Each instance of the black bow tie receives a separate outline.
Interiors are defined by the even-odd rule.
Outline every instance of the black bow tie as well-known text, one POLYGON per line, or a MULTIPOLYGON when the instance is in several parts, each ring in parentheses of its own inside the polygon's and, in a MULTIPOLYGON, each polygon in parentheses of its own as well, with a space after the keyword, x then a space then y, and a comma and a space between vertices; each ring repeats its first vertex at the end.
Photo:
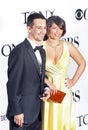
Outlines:
POLYGON ((34 49, 34 51, 39 50, 40 51, 43 47, 43 45, 39 46, 36 46, 34 49))

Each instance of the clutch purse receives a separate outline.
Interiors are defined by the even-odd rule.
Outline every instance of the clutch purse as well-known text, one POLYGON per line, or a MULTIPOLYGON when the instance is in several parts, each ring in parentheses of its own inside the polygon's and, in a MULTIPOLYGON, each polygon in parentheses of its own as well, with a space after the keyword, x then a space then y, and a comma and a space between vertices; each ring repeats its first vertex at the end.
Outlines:
POLYGON ((55 102, 60 103, 62 102, 66 94, 65 92, 58 90, 57 91, 54 95, 51 95, 49 99, 50 99, 55 102))

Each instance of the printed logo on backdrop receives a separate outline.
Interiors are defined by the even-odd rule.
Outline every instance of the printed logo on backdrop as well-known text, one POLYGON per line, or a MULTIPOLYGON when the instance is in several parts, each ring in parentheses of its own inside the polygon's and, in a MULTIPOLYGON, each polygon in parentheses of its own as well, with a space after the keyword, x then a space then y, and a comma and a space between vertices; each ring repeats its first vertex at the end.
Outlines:
POLYGON ((0 115, 0 123, 2 121, 6 121, 7 119, 6 115, 0 115))
POLYGON ((75 102, 79 102, 80 100, 80 90, 75 90, 77 91, 72 92, 73 98, 74 103, 75 102))
MULTIPOLYGON (((82 114, 84 115, 80 115, 76 117, 77 122, 77 126, 80 127, 82 127, 88 125, 88 114, 82 114)), ((72 92, 73 96, 73 101, 77 103, 78 102, 81 100, 80 97, 81 99, 80 94, 80 90, 75 90, 77 91, 72 92)))
MULTIPOLYGON (((55 11, 55 10, 50 11, 52 10, 46 10, 45 12, 37 11, 42 14, 47 18, 53 15, 55 11)), ((22 12, 21 14, 23 15, 24 21, 23 23, 26 24, 28 15, 32 13, 32 12, 36 12, 34 11, 30 12, 22 12)))
MULTIPOLYGON (((4 57, 8 57, 10 53, 15 46, 14 44, 9 44, 11 43, 7 44, 9 43, 5 44, 4 44, 1 49, 1 53, 4 57)), ((79 47, 79 36, 74 36, 76 37, 71 37, 63 38, 63 40, 70 42, 74 44, 75 44, 76 47, 79 47)), ((55 10, 45 10, 45 12, 37 11, 40 13, 41 13, 47 18, 55 14, 55 10)), ((30 12, 22 12, 21 14, 23 17, 23 22, 21 23, 26 24, 28 15, 32 13, 34 11, 30 12)), ((81 11, 76 11, 78 12, 83 12, 81 11)), ((76 15, 79 16, 81 15, 78 15, 79 13, 76 15)))
MULTIPOLYGON (((1 53, 4 57, 8 57, 10 53, 15 46, 14 44, 4 44, 1 49, 1 53)), ((44 12, 38 11, 38 12, 43 14, 46 18, 53 15, 55 10, 50 11, 52 10, 47 10, 44 12)), ((24 12, 20 13, 23 15, 23 24, 26 24, 28 15, 32 13, 33 12, 35 12, 33 11, 31 12, 24 12)))
POLYGON ((1 49, 1 52, 3 56, 8 57, 11 51, 15 46, 14 44, 4 44, 1 49))
POLYGON ((88 114, 84 114, 86 115, 80 115, 76 117, 77 121, 77 123, 78 127, 82 127, 83 126, 88 125, 88 114))
POLYGON ((62 40, 73 43, 78 49, 79 45, 79 36, 74 36, 76 37, 70 37, 62 38, 62 40))
POLYGON ((83 19, 88 20, 88 8, 87 8, 83 10, 81 9, 77 9, 75 12, 75 17, 78 21, 83 19))
MULTIPOLYGON (((6 57, 8 57, 10 53, 15 46, 14 44, 4 44, 1 49, 1 54, 6 57)), ((73 37, 71 37, 63 38, 63 40, 73 43, 76 47, 79 47, 79 37, 77 36, 73 37)))

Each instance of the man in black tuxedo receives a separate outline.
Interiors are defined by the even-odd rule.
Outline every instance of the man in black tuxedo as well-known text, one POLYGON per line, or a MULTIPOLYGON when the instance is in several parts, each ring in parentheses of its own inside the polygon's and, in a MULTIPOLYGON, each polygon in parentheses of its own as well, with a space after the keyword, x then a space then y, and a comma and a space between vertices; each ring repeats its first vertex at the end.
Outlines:
POLYGON ((44 101, 48 99, 49 97, 49 89, 45 89, 47 88, 47 86, 44 82, 45 74, 45 53, 44 49, 40 46, 42 44, 44 36, 45 36, 46 32, 46 20, 44 16, 42 14, 34 12, 35 13, 30 14, 27 19, 27 23, 28 37, 21 43, 15 47, 12 51, 9 56, 8 63, 8 76, 7 89, 8 101, 7 118, 9 119, 10 123, 10 130, 41 130, 41 103, 42 99, 44 101), (46 95, 45 97, 40 98, 40 96, 42 93, 46 95), (39 46, 41 47, 36 47, 36 45, 39 46))

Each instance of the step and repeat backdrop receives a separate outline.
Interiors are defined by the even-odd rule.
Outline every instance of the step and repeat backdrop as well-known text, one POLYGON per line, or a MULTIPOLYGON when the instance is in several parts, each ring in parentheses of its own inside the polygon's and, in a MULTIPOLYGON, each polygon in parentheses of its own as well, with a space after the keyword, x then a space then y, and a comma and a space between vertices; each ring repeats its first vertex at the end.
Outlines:
MULTIPOLYGON (((9 122, 6 117, 7 102, 7 98, 6 83, 8 79, 7 78, 7 65, 8 57, 12 49, 19 43, 24 40, 25 37, 27 36, 26 23, 27 16, 33 11, 42 12, 46 18, 47 18, 52 15, 58 15, 62 17, 66 22, 67 32, 65 36, 63 38, 64 40, 72 42, 80 51, 85 58, 86 60, 87 65, 88 63, 88 1, 86 0, 80 0, 82 1, 76 0, 31 0, 3 0, 0 4, 0 130, 9 130, 9 122)), ((78 82, 73 88, 73 98, 75 110, 75 118, 76 122, 77 130, 88 130, 88 67, 86 67, 85 71, 82 76, 78 82)), ((77 66, 76 65, 73 60, 71 60, 70 67, 68 71, 68 75, 71 77, 73 74, 77 66)))

